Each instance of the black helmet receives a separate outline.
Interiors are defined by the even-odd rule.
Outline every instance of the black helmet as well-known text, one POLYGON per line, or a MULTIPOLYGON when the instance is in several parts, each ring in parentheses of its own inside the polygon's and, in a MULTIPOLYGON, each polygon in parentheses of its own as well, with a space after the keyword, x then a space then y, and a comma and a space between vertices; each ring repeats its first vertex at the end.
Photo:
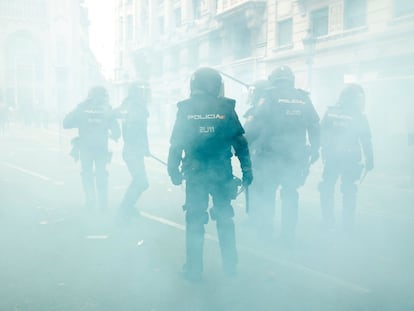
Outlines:
POLYGON ((108 94, 106 89, 102 86, 95 86, 91 88, 90 89, 88 93, 88 100, 92 100, 97 102, 101 102, 102 103, 107 101, 108 99, 108 94))
POLYGON ((353 83, 345 86, 343 90, 341 91, 338 102, 338 105, 344 107, 351 109, 354 109, 359 111, 363 111, 365 103, 365 93, 361 85, 353 83))
POLYGON ((196 70, 193 74, 191 78, 190 85, 191 95, 200 94, 208 94, 217 97, 221 95, 223 91, 223 85, 222 78, 218 71, 212 68, 207 67, 203 67, 196 70))
POLYGON ((293 72, 289 66, 287 66, 283 65, 278 67, 272 71, 268 78, 269 82, 273 85, 278 84, 281 82, 287 82, 292 85, 294 85, 295 79, 293 72))

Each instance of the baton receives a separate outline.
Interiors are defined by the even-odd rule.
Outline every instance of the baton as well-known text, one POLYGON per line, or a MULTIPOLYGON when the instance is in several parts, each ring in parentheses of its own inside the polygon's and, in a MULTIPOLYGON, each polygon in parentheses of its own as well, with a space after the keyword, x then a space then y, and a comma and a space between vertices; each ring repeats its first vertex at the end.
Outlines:
POLYGON ((242 193, 244 192, 245 194, 245 198, 246 214, 250 213, 249 212, 249 206, 250 208, 249 199, 249 193, 248 186, 242 186, 237 194, 237 196, 235 197, 237 197, 242 193))
POLYGON ((152 154, 148 155, 152 158, 165 166, 168 166, 168 164, 164 161, 157 157, 152 154))
POLYGON ((250 205, 249 202, 249 190, 247 185, 245 188, 245 196, 246 214, 249 214, 250 205))
POLYGON ((220 73, 224 76, 240 84, 249 89, 252 86, 230 75, 223 72, 224 71, 219 71, 219 73, 220 73))

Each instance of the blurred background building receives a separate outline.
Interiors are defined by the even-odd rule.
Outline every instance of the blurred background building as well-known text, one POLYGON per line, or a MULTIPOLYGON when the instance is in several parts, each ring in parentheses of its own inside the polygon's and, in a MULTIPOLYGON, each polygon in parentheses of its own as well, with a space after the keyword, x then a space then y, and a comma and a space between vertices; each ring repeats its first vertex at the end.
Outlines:
MULTIPOLYGON (((374 144, 378 138, 388 142, 376 145, 379 157, 390 155, 387 149, 403 150, 402 154, 393 154, 391 158, 380 159, 379 163, 390 162, 406 167, 408 159, 407 132, 414 129, 414 106, 410 97, 410 89, 414 82, 414 1, 409 0, 172 0, 116 0, 116 58, 115 81, 119 98, 124 95, 126 83, 135 80, 150 80, 153 90, 153 107, 167 126, 175 111, 174 102, 188 95, 188 83, 190 75, 197 67, 205 65, 212 66, 249 84, 259 78, 265 78, 276 65, 289 64, 297 75, 297 86, 309 90, 315 105, 320 113, 324 112, 327 106, 334 104, 344 82, 359 82, 365 87, 368 99, 367 110, 375 133, 374 144)), ((246 88, 226 78, 226 95, 239 100, 238 107, 241 112, 245 109, 246 88)))
POLYGON ((87 9, 80 0, 0 0, 0 93, 5 101, 15 112, 16 117, 22 118, 27 122, 33 122, 41 118, 48 118, 52 120, 60 120, 65 112, 76 104, 87 94, 87 90, 91 85, 104 83, 104 79, 100 72, 100 68, 89 47, 88 28, 89 23, 87 9))

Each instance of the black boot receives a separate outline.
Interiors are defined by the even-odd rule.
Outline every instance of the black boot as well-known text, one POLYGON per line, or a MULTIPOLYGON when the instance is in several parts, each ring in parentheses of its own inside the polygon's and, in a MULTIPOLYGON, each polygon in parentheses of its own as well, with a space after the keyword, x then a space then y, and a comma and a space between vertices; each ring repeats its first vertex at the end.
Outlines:
POLYGON ((222 259, 223 271, 229 276, 235 276, 237 273, 237 265, 238 259, 236 247, 236 243, 234 223, 232 218, 228 218, 222 219, 218 218, 216 225, 218 234, 221 253, 222 259))

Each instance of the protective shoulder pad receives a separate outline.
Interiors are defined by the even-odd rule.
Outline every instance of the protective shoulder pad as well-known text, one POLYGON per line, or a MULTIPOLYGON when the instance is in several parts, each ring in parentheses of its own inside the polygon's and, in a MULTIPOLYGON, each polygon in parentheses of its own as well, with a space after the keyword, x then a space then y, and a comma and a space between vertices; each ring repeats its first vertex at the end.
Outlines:
POLYGON ((309 97, 310 93, 309 92, 302 89, 296 89, 297 92, 302 95, 306 97, 309 97))
POLYGON ((177 107, 180 109, 185 107, 191 103, 191 99, 188 99, 181 101, 177 103, 177 107))
POLYGON ((229 98, 225 97, 221 97, 219 98, 221 103, 225 105, 229 105, 232 109, 234 109, 236 102, 236 100, 229 98))

